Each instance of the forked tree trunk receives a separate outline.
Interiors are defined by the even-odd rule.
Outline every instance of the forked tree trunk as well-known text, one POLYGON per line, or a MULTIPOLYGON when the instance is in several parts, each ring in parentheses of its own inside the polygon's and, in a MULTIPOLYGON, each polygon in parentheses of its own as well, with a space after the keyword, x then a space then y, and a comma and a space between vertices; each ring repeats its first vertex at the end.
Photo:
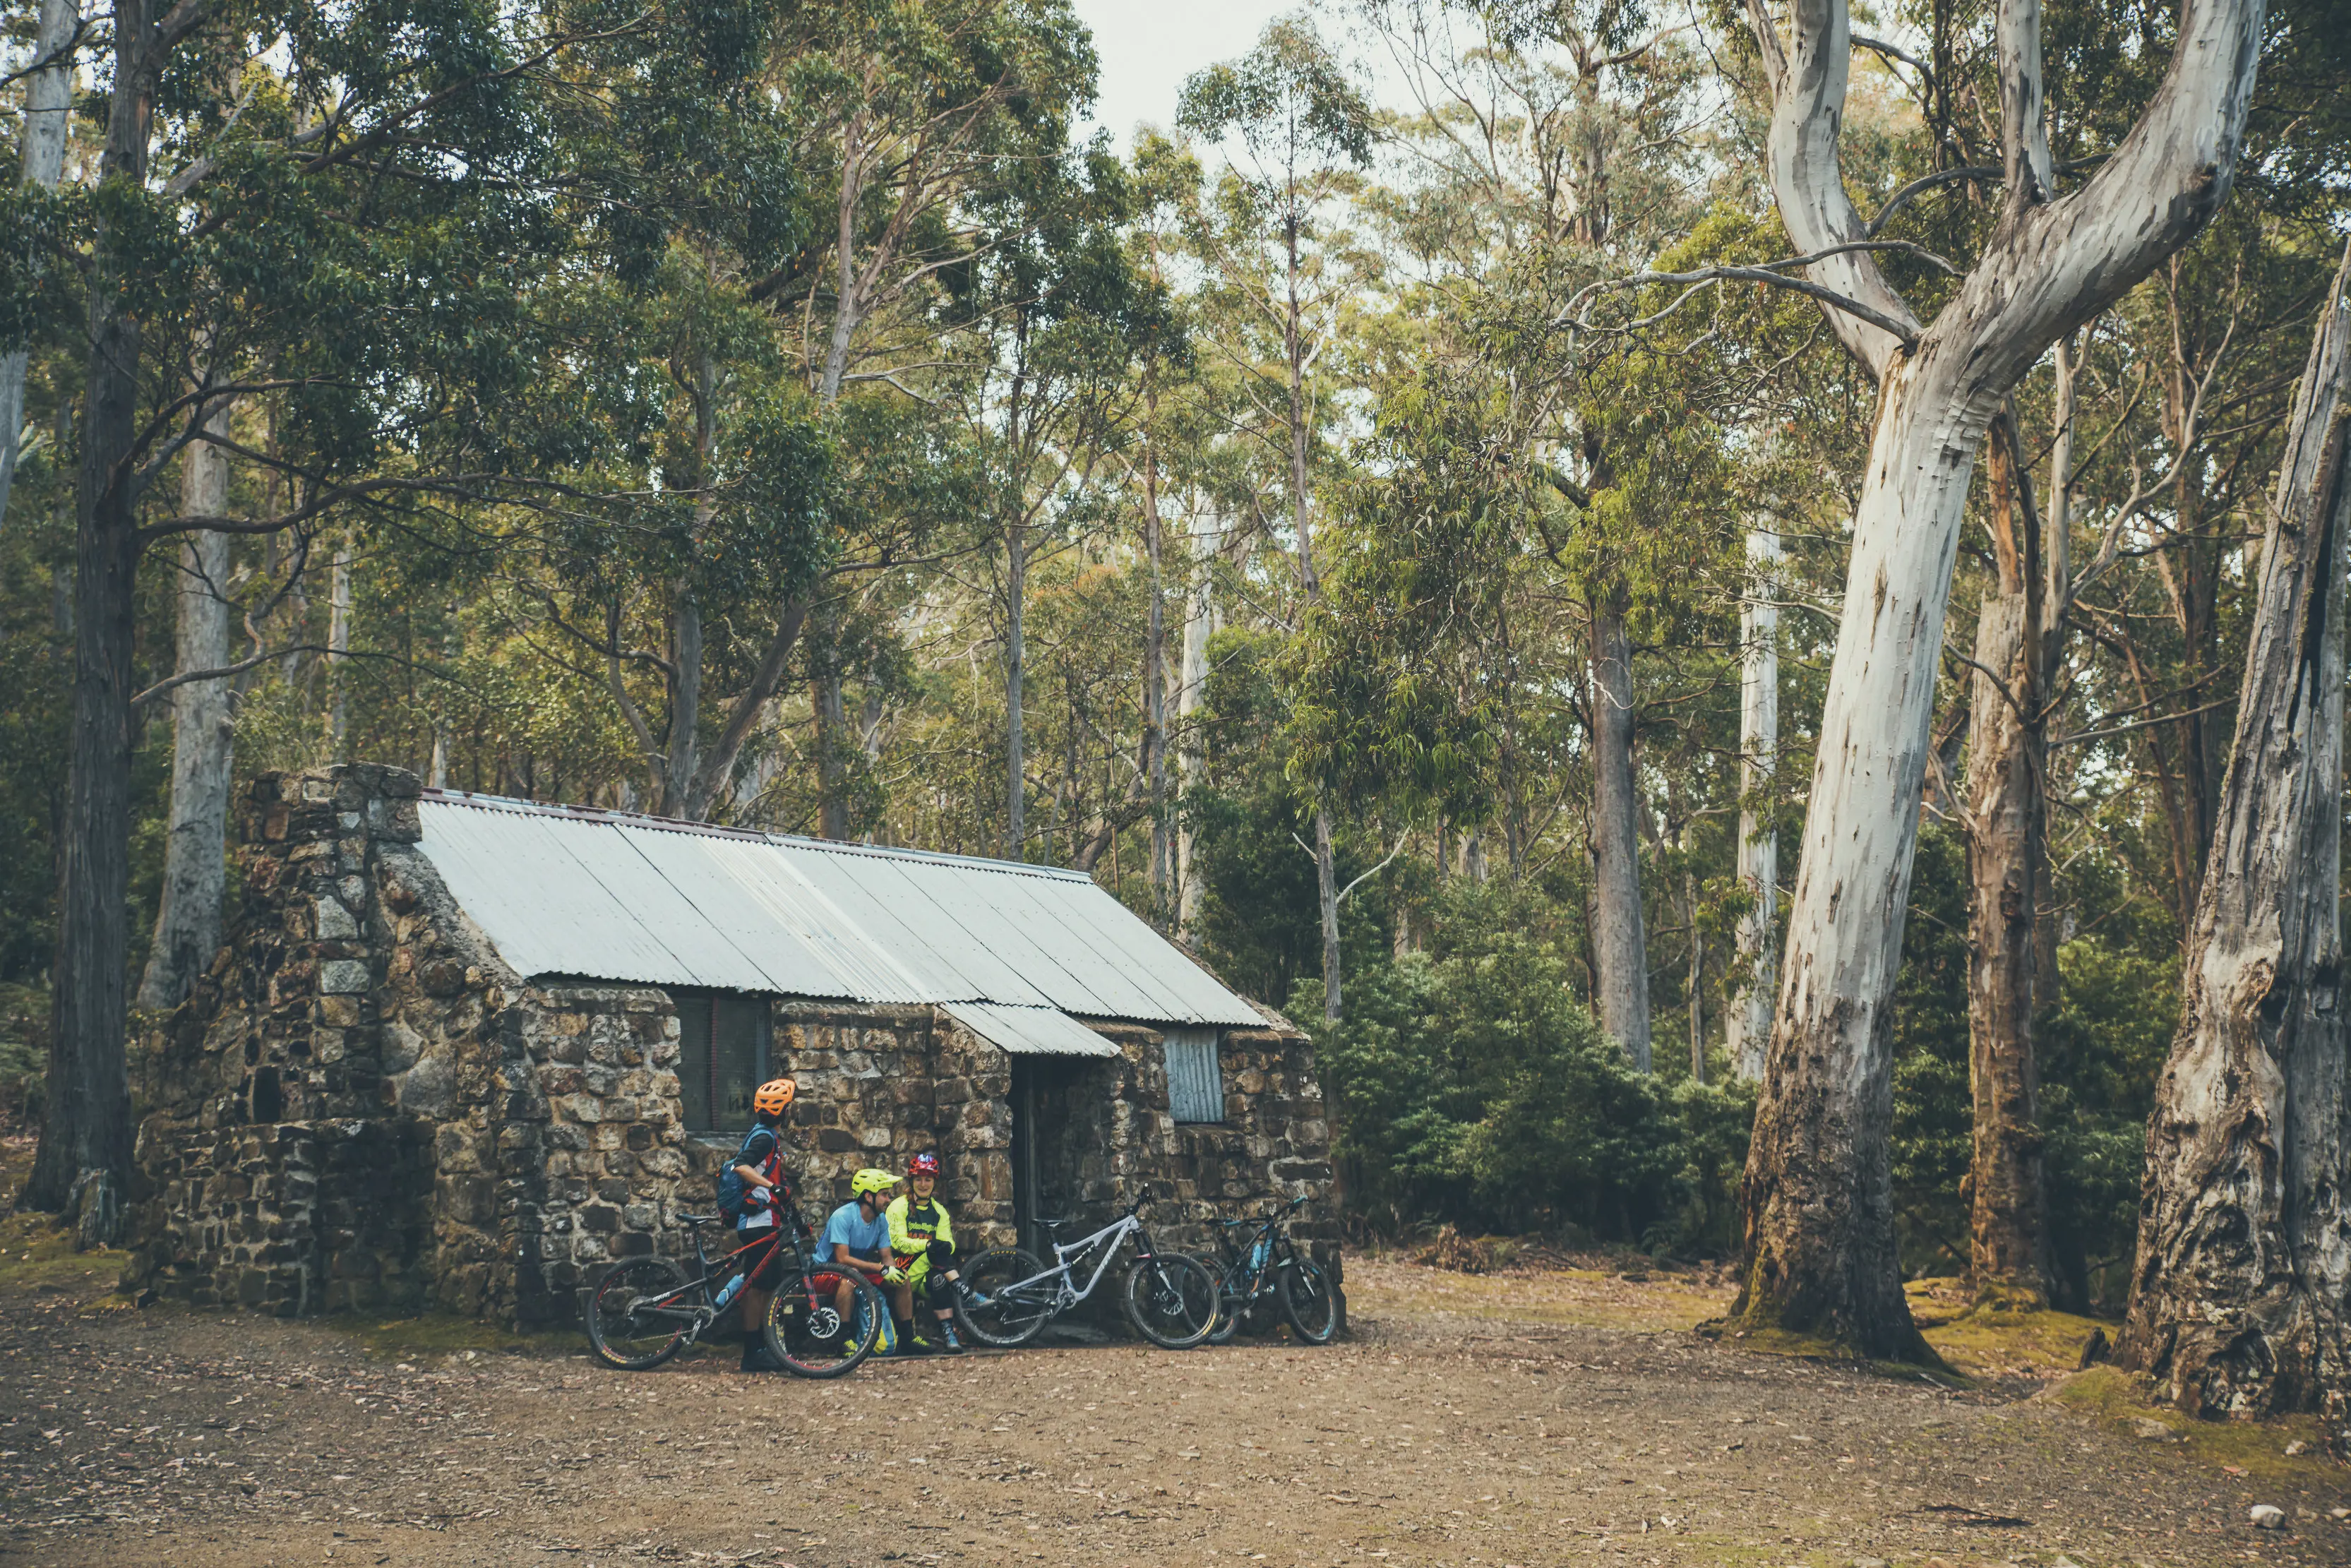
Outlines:
MULTIPOLYGON (((60 180, 69 123, 73 71, 69 62, 33 71, 26 79, 20 179, 25 185, 53 191, 60 180)), ((18 457, 25 384, 29 362, 29 350, 17 349, 0 356, 0 525, 4 523, 18 457)), ((34 44, 36 60, 59 59, 79 22, 78 0, 43 0, 34 44)))
POLYGON ((1634 723, 1630 641, 1621 608, 1593 601, 1591 701, 1594 778, 1593 827, 1595 868, 1593 940, 1597 968, 1596 986, 1602 1028, 1618 1041, 1637 1071, 1651 1071, 1652 1049, 1646 948, 1638 862, 1638 800, 1633 757, 1634 723))
POLYGON ((1880 381, 1871 453, 1858 497, 1843 615, 1825 700, 1771 1045, 1742 1192, 1743 1280, 1732 1321, 1742 1330, 1776 1329, 1875 1356, 1930 1357, 1902 1294, 1891 1186, 1891 1020, 1948 592, 1977 444, 2002 400, 2053 341, 2108 306, 2208 223, 2229 187, 2255 73, 2261 0, 2187 0, 2174 58, 2142 121, 2079 191, 2057 199, 2043 121, 2038 0, 2001 0, 1997 23, 2007 207, 1983 255, 1926 331, 1862 249, 1866 230, 1842 182, 1836 150, 1852 49, 1845 0, 1796 0, 1788 54, 1758 0, 1749 9, 1777 96, 1768 152, 1778 206, 1798 251, 1822 256, 1808 276, 1870 314, 1831 308, 1831 328, 1880 381))
POLYGON ((1771 1028, 1776 964, 1777 836, 1761 797, 1769 789, 1776 767, 1778 718, 1777 580, 1781 547, 1778 534, 1756 528, 1746 536, 1750 587, 1741 607, 1743 657, 1741 685, 1740 803, 1736 859, 1740 885, 1750 902, 1740 923, 1738 936, 1740 972, 1752 977, 1733 1002, 1726 1020, 1727 1045, 1737 1077, 1749 1082, 1761 1081, 1771 1028))
POLYGON ((2004 419, 1995 429, 1987 465, 1997 575, 1980 607, 1975 644, 1964 810, 1970 888, 1969 1010, 1972 1111, 1970 1274, 1979 1300, 2029 1309, 2047 1303, 2050 1274, 2032 1019, 2035 1006, 2043 753, 2040 716, 2040 576, 2034 528, 2015 453, 2014 426, 2004 419))
POLYGON ((2337 1453, 2351 1448, 2351 1164, 2346 1155, 2346 1045, 2339 921, 2346 535, 2351 528, 2351 250, 2346 253, 2297 394, 2262 556, 2235 742, 2183 973, 2183 1018, 2158 1091, 2122 1359, 2154 1375, 2165 1395, 2193 1414, 2246 1417, 2320 1407, 2337 1453))
MULTIPOLYGON (((168 835, 158 916, 138 996, 141 1008, 163 1010, 183 1001, 220 946, 225 879, 226 831, 234 758, 229 680, 225 678, 185 683, 172 690, 174 726, 168 835)), ((231 636, 228 601, 229 535, 201 529, 183 537, 177 590, 176 671, 183 674, 228 664, 231 636)), ((186 447, 182 456, 182 513, 193 517, 222 517, 226 513, 229 464, 225 451, 200 440, 186 447)), ((206 428, 226 436, 231 412, 225 404, 209 418, 206 428)))

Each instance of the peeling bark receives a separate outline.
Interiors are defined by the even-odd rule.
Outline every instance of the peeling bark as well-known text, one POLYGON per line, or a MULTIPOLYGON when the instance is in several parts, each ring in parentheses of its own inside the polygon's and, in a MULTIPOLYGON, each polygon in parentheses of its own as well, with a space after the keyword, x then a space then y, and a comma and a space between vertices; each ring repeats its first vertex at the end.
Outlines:
MULTIPOLYGON (((1828 310, 1838 339, 1880 382, 1871 453, 1857 502, 1844 610, 1826 695, 1771 1043, 1742 1194, 1744 1280, 1733 1318, 1743 1326, 1780 1329, 1878 1356, 1930 1357, 1901 1291, 1890 1181, 1890 1006, 1899 958, 1947 601, 1976 446, 2001 401, 2052 342, 2106 308, 2201 229, 2228 193, 2259 58, 2261 0, 2187 0, 2172 63, 2141 121, 2078 191, 2053 201, 2036 180, 2013 180, 1995 235, 1933 325, 1905 339, 1843 310, 1828 310)), ((1771 182, 1791 241, 1806 255, 1864 240, 1866 227, 1842 183, 1836 143, 1849 76, 1851 41, 1846 0, 1796 0, 1787 53, 1760 0, 1749 9, 1777 96, 1768 147, 1771 182)), ((1865 251, 1845 251, 1812 265, 1812 278, 1907 327, 1917 321, 1865 251)), ((2031 70, 2038 57, 2038 7, 2029 0, 2003 0, 1997 23, 2003 71, 2031 70)), ((2041 130, 2013 123, 2007 131, 2011 168, 2032 165, 2041 130)), ((2003 102, 2038 102, 2037 83, 2002 85, 2003 102)))
POLYGON ((2346 545, 2351 509, 2346 444, 2351 441, 2351 251, 2346 251, 2297 393, 2264 549, 2232 754, 2183 972, 2183 1019, 2158 1090, 2126 1326, 2118 1349, 2125 1364, 2153 1373, 2163 1394, 2193 1414, 2242 1417, 2319 1408, 2337 1454, 2351 1452, 2351 1174, 2339 907, 2346 545))

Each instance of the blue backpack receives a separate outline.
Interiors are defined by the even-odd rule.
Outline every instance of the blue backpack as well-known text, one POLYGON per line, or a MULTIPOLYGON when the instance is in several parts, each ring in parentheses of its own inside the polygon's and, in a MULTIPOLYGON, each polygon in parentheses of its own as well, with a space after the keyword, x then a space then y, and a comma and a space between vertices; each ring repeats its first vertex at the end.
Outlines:
POLYGON ((736 1154, 722 1169, 717 1185, 717 1207, 722 1217, 728 1221, 738 1221, 746 1212, 747 1185, 737 1168, 746 1163, 754 1139, 765 1134, 771 1140, 767 1171, 780 1190, 779 1196, 789 1197, 789 1184, 781 1179, 779 1168, 781 1147, 780 1133, 755 1124, 745 1135, 736 1154))

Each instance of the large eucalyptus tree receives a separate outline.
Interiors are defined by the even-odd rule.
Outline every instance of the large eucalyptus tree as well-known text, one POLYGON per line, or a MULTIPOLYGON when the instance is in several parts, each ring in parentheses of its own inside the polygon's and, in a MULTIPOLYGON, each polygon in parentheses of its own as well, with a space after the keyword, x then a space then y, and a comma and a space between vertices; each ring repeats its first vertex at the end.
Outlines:
POLYGON ((2231 758, 2186 953, 2181 1023, 2158 1089, 2122 1355, 2191 1414, 2252 1417, 2321 1407, 2337 1450, 2351 1448, 2351 1080, 2346 1071, 2340 922, 2346 536, 2351 525, 2351 250, 2346 250, 2298 390, 2260 559, 2258 594, 2231 758))
POLYGON ((1842 176, 1838 143, 1855 44, 1846 0, 1795 0, 1787 40, 1761 0, 1748 8, 1774 101, 1768 148, 1769 176, 1784 223, 1837 340, 1881 384, 1869 461, 1857 499, 1846 592, 1821 729, 1764 1086, 1742 1192, 1743 1276, 1733 1323, 1823 1337, 1875 1355, 1927 1355, 1901 1289, 1890 1188, 1890 1003, 1899 957, 1947 600, 1977 446, 2007 394, 2054 341, 2095 315, 2194 236, 2229 192, 2258 59, 2262 0, 2186 0, 2170 67, 2138 122, 2079 187, 2062 195, 2046 141, 2039 0, 2001 0, 1997 25, 2004 197, 1995 233, 1932 325, 1922 323, 1877 265, 1873 253, 1899 246, 1857 211, 1842 176))

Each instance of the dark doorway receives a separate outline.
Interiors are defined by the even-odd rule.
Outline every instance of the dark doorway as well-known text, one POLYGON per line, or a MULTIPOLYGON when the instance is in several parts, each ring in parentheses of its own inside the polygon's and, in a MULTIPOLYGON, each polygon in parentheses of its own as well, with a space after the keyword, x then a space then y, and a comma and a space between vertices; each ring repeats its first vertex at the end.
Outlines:
POLYGON ((1015 1055, 1010 1062, 1013 1129, 1014 1222, 1022 1245, 1048 1262, 1051 1252, 1034 1223, 1039 1215, 1075 1221, 1063 1234, 1069 1240, 1108 1221, 1116 1200, 1109 1181, 1110 1120, 1113 1089, 1107 1063, 1080 1057, 1015 1055))

